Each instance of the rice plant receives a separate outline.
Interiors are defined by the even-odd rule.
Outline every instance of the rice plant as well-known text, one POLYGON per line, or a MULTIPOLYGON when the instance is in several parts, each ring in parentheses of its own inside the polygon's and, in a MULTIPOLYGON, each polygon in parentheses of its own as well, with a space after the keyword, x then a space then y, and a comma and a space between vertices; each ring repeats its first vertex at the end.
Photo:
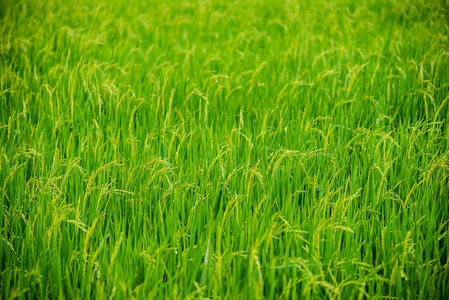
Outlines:
POLYGON ((0 13, 0 298, 136 299, 341 299, 364 298, 449 299, 449 2, 445 0, 187 0, 144 1, 140 0, 1 0, 0 13))

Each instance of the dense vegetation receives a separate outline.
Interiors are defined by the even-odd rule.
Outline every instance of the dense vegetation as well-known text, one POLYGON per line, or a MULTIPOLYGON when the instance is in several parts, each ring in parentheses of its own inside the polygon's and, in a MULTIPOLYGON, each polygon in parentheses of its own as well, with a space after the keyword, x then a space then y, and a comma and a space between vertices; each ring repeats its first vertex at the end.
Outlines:
POLYGON ((445 0, 270 0, 192 1, 2 0, 0 10, 0 298, 171 298, 346 298, 359 297, 449 298, 449 76, 448 5, 445 0))

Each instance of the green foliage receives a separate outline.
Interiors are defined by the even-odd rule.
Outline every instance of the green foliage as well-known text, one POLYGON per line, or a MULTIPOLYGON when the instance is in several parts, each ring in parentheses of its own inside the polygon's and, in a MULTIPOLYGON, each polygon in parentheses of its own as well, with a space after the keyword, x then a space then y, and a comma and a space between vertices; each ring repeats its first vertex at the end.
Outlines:
POLYGON ((434 0, 234 0, 182 1, 2 0, 0 10, 0 299, 57 298, 206 298, 293 299, 389 297, 430 299, 449 297, 449 78, 448 3, 434 0))

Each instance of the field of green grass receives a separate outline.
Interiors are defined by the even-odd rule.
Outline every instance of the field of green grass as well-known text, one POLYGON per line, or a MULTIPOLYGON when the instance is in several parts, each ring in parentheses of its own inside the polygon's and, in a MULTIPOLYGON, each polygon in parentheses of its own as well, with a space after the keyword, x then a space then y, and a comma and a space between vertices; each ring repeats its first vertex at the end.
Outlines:
POLYGON ((133 299, 169 298, 256 299, 340 299, 363 298, 449 299, 449 2, 445 0, 201 0, 180 1, 128 0, 0 0, 0 299, 133 299))

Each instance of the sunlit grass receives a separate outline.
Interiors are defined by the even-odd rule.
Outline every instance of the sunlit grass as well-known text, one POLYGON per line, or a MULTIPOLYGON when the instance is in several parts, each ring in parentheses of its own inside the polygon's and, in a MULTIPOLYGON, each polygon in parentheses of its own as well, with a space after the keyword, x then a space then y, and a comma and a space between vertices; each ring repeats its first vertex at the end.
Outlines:
POLYGON ((4 0, 0 5, 0 298, 192 298, 267 299, 388 297, 429 299, 449 297, 449 122, 449 76, 448 5, 445 1, 403 0, 170 1, 4 0))

